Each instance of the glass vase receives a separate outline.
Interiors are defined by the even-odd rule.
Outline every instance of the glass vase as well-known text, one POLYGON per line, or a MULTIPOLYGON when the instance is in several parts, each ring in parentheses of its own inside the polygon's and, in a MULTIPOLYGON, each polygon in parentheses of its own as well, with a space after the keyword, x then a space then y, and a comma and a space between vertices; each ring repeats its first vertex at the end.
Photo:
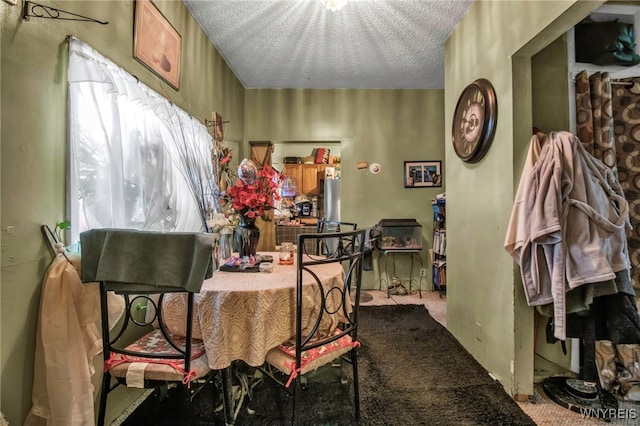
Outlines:
POLYGON ((213 265, 212 265, 215 270, 217 270, 220 266, 219 254, 220 234, 216 232, 212 232, 209 234, 213 237, 212 248, 212 255, 213 265))
POLYGON ((294 247, 293 243, 287 242, 282 242, 279 255, 279 263, 283 265, 293 265, 294 261, 294 247))
POLYGON ((237 244, 240 257, 249 256, 255 256, 257 251, 257 247, 260 235, 260 231, 255 223, 257 218, 250 218, 243 216, 241 216, 239 224, 235 231, 235 239, 237 244))
POLYGON ((228 231, 223 230, 220 234, 219 247, 219 252, 218 256, 219 256, 220 265, 222 265, 228 258, 232 256, 233 252, 233 231, 228 231))

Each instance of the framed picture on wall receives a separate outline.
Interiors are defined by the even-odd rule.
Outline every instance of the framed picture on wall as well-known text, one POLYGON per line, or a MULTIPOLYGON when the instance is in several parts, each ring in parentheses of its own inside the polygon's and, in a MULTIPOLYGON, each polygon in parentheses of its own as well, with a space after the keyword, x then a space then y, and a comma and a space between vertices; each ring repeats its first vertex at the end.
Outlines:
POLYGON ((134 34, 134 58, 143 64, 175 89, 179 90, 181 60, 181 36, 150 0, 136 0, 135 5, 134 34))
POLYGON ((442 187, 441 161, 404 161, 404 187, 407 188, 434 187, 442 187))
POLYGON ((215 139, 220 142, 224 140, 224 129, 223 125, 224 123, 223 118, 218 112, 214 112, 213 114, 214 136, 215 139))

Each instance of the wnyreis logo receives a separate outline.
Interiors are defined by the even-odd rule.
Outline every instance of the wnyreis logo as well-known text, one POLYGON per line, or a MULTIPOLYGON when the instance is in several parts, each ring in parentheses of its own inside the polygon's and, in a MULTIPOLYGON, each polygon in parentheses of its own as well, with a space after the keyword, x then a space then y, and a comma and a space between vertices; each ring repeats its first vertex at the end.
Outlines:
POLYGON ((605 409, 599 409, 591 408, 593 409, 580 408, 580 414, 583 419, 595 418, 598 419, 615 419, 626 420, 631 419, 631 420, 639 418, 638 408, 621 409, 623 408, 617 409, 613 408, 605 409))

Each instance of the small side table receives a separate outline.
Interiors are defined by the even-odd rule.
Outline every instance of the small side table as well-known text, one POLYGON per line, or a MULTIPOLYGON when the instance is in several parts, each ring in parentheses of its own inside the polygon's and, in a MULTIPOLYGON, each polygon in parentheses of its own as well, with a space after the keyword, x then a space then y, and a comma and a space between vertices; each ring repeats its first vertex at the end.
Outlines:
POLYGON ((415 285, 421 299, 422 276, 421 272, 416 279, 413 274, 415 260, 416 258, 421 270, 425 270, 421 256, 421 250, 380 250, 380 253, 378 257, 378 263, 380 271, 380 282, 379 289, 382 290, 382 285, 384 281, 387 292, 388 299, 390 297, 389 286, 392 281, 392 278, 396 276, 396 268, 395 261, 396 256, 409 256, 411 261, 408 281, 409 283, 409 287, 408 292, 411 293, 412 286, 415 285))

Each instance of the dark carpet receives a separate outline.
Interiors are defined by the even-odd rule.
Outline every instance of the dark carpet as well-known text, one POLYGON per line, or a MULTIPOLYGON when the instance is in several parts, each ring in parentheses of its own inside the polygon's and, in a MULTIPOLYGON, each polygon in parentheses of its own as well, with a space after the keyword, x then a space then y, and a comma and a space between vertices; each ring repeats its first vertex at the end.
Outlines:
MULTIPOLYGON (((354 417, 352 384, 341 385, 339 368, 329 366, 310 376, 308 387, 297 396, 295 425, 536 425, 498 383, 492 380, 488 374, 444 327, 431 318, 423 305, 395 305, 391 306, 361 306, 359 338, 363 346, 358 351, 361 417, 359 424, 354 417)), ((160 402, 153 396, 149 398, 128 417, 124 425, 131 426, 192 425, 211 426, 224 425, 224 415, 214 409, 221 403, 215 384, 210 384, 194 399, 189 420, 179 404, 181 400, 170 392, 169 397, 160 402)), ((253 400, 248 405, 255 413, 250 415, 246 409, 241 409, 235 425, 282 425, 291 423, 292 398, 266 378, 255 387, 253 400)), ((345 362, 342 371, 351 379, 351 366, 345 362)))

